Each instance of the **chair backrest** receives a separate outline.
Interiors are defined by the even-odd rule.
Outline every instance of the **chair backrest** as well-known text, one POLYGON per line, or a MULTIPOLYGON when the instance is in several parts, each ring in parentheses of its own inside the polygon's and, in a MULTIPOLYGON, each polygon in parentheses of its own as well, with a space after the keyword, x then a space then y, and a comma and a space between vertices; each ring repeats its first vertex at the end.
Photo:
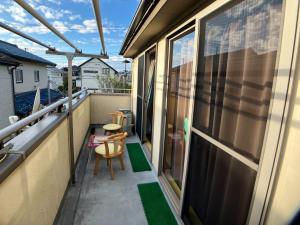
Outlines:
POLYGON ((122 112, 116 111, 118 112, 110 113, 112 116, 112 123, 121 125, 121 127, 123 127, 124 117, 124 116, 123 112, 122 112))
POLYGON ((116 152, 124 152, 124 148, 126 140, 126 138, 128 134, 127 132, 123 132, 125 133, 120 133, 113 135, 109 136, 105 142, 104 141, 105 147, 105 152, 106 156, 108 156, 112 155, 116 152), (108 143, 113 143, 114 145, 114 152, 111 154, 110 155, 109 150, 108 143))

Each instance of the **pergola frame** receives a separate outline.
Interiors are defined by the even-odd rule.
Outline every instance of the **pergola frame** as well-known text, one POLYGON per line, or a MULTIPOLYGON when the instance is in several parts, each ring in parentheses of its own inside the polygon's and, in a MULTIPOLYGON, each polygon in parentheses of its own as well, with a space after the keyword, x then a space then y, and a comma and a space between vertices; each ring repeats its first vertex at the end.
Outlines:
POLYGON ((105 47, 103 31, 100 13, 100 7, 99 0, 92 0, 95 15, 100 39, 102 47, 102 51, 99 55, 93 54, 86 54, 81 52, 83 51, 79 49, 60 32, 53 26, 43 17, 34 9, 27 3, 23 0, 13 0, 17 3, 24 9, 55 34, 61 39, 75 50, 74 52, 66 52, 58 51, 53 47, 42 42, 20 31, 5 24, 0 22, 0 27, 1 27, 22 37, 35 43, 47 48, 46 54, 67 56, 68 64, 68 104, 69 114, 68 118, 69 130, 70 162, 70 170, 71 180, 72 184, 75 184, 74 155, 73 127, 73 120, 72 93, 72 62, 74 57, 86 57, 107 59, 109 58, 106 52, 105 47))

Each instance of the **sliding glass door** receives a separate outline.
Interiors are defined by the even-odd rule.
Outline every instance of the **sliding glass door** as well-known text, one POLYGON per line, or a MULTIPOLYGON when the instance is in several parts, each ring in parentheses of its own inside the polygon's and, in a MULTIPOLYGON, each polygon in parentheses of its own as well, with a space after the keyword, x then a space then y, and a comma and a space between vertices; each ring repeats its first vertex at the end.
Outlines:
POLYGON ((146 52, 146 67, 144 83, 145 83, 144 100, 145 98, 144 108, 145 106, 144 113, 144 138, 147 149, 151 152, 152 150, 152 146, 153 116, 153 111, 154 107, 153 103, 154 99, 154 82, 155 78, 156 62, 156 49, 155 47, 146 52))
POLYGON ((272 96, 273 80, 276 74, 276 63, 279 44, 282 16, 282 0, 245 0, 243 1, 234 1, 200 20, 200 36, 196 90, 194 105, 192 132, 183 214, 183 218, 186 224, 195 225, 220 225, 224 224, 239 225, 246 224, 253 195, 266 130, 266 126, 269 116, 269 107, 272 96))
POLYGON ((194 39, 194 31, 190 31, 178 37, 170 40, 170 57, 167 94, 165 134, 163 168, 163 174, 179 198, 181 190, 183 175, 184 161, 185 153, 186 133, 189 121, 189 107, 191 84, 193 61, 194 39))
POLYGON ((144 130, 143 126, 144 120, 144 81, 145 63, 145 55, 143 55, 138 58, 138 78, 137 97, 137 104, 136 123, 136 131, 141 141, 143 141, 143 134, 144 130))

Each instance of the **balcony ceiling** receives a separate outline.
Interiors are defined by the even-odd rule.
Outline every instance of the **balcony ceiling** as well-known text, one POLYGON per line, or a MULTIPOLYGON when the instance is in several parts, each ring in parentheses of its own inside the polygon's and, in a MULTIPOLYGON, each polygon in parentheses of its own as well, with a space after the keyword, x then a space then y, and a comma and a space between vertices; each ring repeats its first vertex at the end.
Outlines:
MULTIPOLYGON (((211 1, 205 0, 163 0, 159 1, 153 9, 150 8, 151 12, 144 19, 144 21, 142 21, 141 17, 135 17, 132 23, 128 33, 122 47, 120 54, 122 54, 126 57, 134 57, 147 47, 155 42, 160 36, 165 34, 171 30, 175 27, 186 18, 194 14, 194 11, 199 8, 211 1), (141 21, 140 27, 136 26, 137 23, 136 19, 141 21), (135 26, 135 31, 133 26, 135 26)), ((145 11, 145 8, 142 9, 145 11)), ((138 15, 138 12, 135 14, 138 15)))

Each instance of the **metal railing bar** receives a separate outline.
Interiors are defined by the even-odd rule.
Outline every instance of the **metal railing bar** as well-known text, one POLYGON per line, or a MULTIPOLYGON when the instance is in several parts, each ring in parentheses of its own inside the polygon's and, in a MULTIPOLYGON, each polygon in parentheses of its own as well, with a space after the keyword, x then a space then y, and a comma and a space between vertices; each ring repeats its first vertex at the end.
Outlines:
POLYGON ((103 53, 106 54, 105 44, 104 39, 103 29, 101 17, 100 11, 100 7, 99 0, 95 0, 91 1, 93 2, 93 7, 94 11, 97 24, 99 34, 102 47, 103 53))
POLYGON ((45 26, 50 30, 64 41, 70 46, 77 52, 81 52, 81 50, 80 50, 72 43, 61 33, 45 19, 40 15, 39 15, 35 9, 34 9, 27 3, 23 0, 13 0, 17 3, 24 9, 34 17, 38 20, 45 26))
POLYGON ((45 44, 30 36, 20 31, 16 30, 16 29, 5 24, 1 22, 0 23, 0 27, 1 27, 11 32, 23 37, 24 38, 29 40, 44 47, 49 49, 50 50, 55 51, 55 48, 50 46, 50 45, 45 44))
MULTIPOLYGON (((68 102, 68 97, 65 98, 60 100, 35 113, 19 121, 14 124, 8 126, 0 130, 0 141, 19 131, 20 130, 31 123, 39 119, 39 118, 52 111, 59 107, 59 106, 64 104, 68 102)), ((87 89, 84 89, 74 94, 73 93, 72 98, 75 98, 85 92, 87 93, 87 89)))

